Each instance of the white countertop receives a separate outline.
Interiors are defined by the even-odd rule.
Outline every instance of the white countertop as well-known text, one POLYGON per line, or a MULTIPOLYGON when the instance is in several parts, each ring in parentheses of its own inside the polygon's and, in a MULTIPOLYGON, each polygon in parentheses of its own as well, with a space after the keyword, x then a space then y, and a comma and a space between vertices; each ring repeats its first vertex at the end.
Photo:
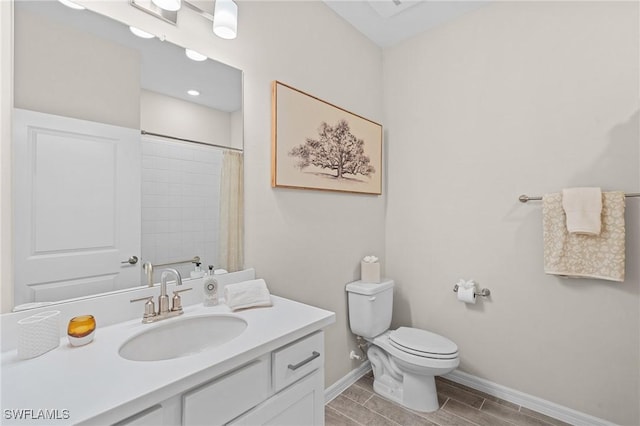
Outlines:
POLYGON ((335 322, 335 313, 272 295, 273 307, 247 309, 234 313, 224 304, 213 307, 204 307, 200 304, 184 307, 185 315, 151 324, 141 324, 141 318, 100 328, 99 323, 93 343, 80 347, 71 347, 65 335, 59 347, 39 357, 27 360, 18 360, 16 349, 2 353, 2 413, 1 424, 65 424, 92 423, 91 419, 100 414, 100 422, 114 422, 136 413, 142 407, 150 406, 242 365, 259 356, 335 322), (244 319, 248 325, 241 335, 222 345, 193 355, 163 361, 129 361, 119 356, 118 350, 125 341, 144 330, 178 319, 203 314, 230 314, 244 319), (7 419, 6 411, 15 409, 40 410, 68 410, 69 419, 18 421, 7 419))

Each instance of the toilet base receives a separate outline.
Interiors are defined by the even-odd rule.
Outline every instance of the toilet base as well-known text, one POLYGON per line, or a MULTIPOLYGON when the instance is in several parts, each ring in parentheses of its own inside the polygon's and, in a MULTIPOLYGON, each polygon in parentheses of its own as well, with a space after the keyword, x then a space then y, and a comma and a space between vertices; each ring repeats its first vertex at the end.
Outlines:
POLYGON ((439 409, 439 403, 438 401, 434 376, 418 376, 405 373, 403 376, 403 381, 400 383, 388 375, 384 375, 379 378, 374 378, 374 382, 373 387, 375 392, 388 399, 410 409, 422 412, 432 412, 439 409))
POLYGON ((386 345, 386 349, 375 344, 370 345, 367 354, 372 366, 374 378, 374 391, 384 397, 410 409, 423 412, 432 412, 439 409, 435 380, 435 376, 445 374, 453 370, 459 363, 458 359, 450 360, 432 360, 430 366, 418 365, 391 355, 387 351, 391 351, 395 349, 386 344, 383 339, 377 339, 378 344, 386 345))

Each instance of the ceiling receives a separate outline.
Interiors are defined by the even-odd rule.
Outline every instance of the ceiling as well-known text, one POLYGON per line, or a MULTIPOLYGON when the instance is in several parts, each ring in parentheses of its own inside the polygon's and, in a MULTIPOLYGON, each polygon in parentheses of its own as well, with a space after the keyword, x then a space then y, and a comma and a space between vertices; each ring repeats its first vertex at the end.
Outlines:
POLYGON ((451 0, 437 1, 415 0, 322 0, 335 12, 380 47, 387 47, 444 23, 487 4, 491 0, 477 0, 465 1, 451 0))

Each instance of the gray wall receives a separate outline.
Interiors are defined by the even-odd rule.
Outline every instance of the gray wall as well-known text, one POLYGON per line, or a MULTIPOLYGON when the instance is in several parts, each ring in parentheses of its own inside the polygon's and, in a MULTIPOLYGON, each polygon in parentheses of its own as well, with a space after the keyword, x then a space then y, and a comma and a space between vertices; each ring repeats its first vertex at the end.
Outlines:
POLYGON ((224 146, 235 146, 232 140, 232 119, 233 113, 217 110, 147 90, 142 90, 140 94, 140 105, 141 109, 140 128, 145 131, 224 146))
POLYGON ((140 59, 137 51, 58 24, 44 19, 31 12, 16 9, 14 25, 15 29, 14 41, 15 49, 14 67, 15 107, 131 128, 139 128, 140 118, 140 59), (99 51, 101 55, 86 55, 93 51, 99 51), (94 101, 101 98, 101 102, 94 101))
POLYGON ((626 281, 622 283, 583 279, 569 280, 543 274, 541 202, 519 203, 519 194, 540 195, 573 186, 600 186, 604 189, 637 192, 640 184, 639 115, 639 17, 638 2, 498 2, 384 51, 385 123, 388 129, 389 175, 386 254, 388 275, 397 279, 395 324, 410 324, 444 334, 459 344, 462 370, 489 380, 619 424, 639 425, 640 273, 640 198, 627 199, 626 281), (461 278, 474 279, 492 292, 491 298, 468 307, 457 301, 451 287, 461 278))

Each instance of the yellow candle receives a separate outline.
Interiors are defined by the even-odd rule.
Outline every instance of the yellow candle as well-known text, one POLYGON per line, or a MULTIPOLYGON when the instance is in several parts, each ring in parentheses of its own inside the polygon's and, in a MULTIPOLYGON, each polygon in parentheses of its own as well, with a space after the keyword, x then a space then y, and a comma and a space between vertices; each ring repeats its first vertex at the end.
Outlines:
POLYGON ((69 336, 79 338, 84 337, 90 334, 94 331, 96 327, 96 323, 95 318, 91 315, 82 315, 84 316, 73 317, 69 322, 67 331, 69 336))

